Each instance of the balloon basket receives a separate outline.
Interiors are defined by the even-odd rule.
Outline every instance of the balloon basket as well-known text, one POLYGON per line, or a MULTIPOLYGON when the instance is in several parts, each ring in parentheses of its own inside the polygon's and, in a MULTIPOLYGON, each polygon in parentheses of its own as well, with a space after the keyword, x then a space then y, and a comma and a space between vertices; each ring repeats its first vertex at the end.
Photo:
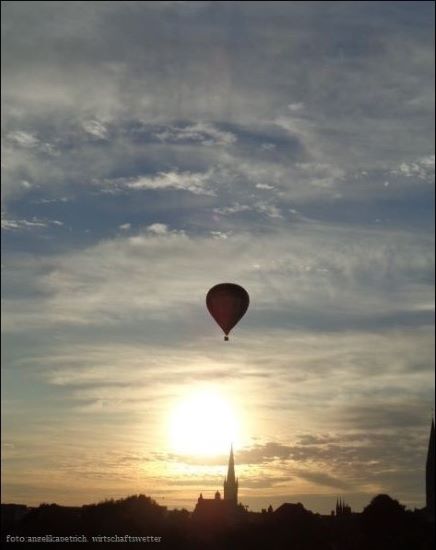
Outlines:
POLYGON ((224 341, 229 341, 229 337, 228 336, 224 336, 224 341))

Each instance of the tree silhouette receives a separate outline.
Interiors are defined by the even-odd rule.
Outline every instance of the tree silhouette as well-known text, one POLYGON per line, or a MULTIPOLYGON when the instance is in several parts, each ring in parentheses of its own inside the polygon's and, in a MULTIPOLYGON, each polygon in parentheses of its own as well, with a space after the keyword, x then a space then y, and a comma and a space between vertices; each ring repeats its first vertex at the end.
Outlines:
MULTIPOLYGON (((270 507, 262 513, 249 512, 242 506, 235 508, 235 515, 232 521, 222 522, 216 516, 215 523, 205 526, 195 520, 194 515, 186 510, 168 510, 150 497, 143 495, 135 495, 119 500, 109 500, 80 507, 67 507, 54 504, 42 504, 37 508, 22 510, 27 507, 12 505, 2 505, 2 530, 4 535, 61 535, 82 534, 87 536, 91 545, 91 536, 102 535, 161 536, 162 540, 158 548, 172 550, 228 550, 239 549, 262 550, 266 548, 274 550, 429 550, 434 548, 434 525, 423 511, 408 512, 404 506, 390 496, 382 494, 375 497, 361 514, 353 513, 340 518, 315 514, 305 509, 301 503, 285 503, 274 510, 270 507)), ((115 543, 116 548, 133 548, 130 543, 115 543)), ((87 547, 87 543, 80 543, 80 548, 87 547)), ((41 545, 32 544, 33 548, 41 545)))
POLYGON ((413 548, 419 549, 428 547, 422 545, 425 541, 422 540, 422 533, 419 532, 416 516, 412 512, 404 510, 406 508, 396 500, 385 494, 380 494, 372 499, 369 505, 365 507, 362 513, 362 524, 365 538, 368 546, 375 550, 410 550, 413 548))

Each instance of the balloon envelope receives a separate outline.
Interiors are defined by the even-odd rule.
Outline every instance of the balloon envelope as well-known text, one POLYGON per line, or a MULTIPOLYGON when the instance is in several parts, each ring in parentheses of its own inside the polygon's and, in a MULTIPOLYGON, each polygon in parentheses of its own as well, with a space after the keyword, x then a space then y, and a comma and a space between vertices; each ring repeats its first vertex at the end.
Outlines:
POLYGON ((209 311, 212 316, 225 333, 225 340, 228 340, 228 335, 231 330, 245 314, 248 308, 249 302, 249 296, 246 290, 242 287, 236 284, 230 283, 224 283, 213 286, 208 292, 206 298, 206 304, 209 311))

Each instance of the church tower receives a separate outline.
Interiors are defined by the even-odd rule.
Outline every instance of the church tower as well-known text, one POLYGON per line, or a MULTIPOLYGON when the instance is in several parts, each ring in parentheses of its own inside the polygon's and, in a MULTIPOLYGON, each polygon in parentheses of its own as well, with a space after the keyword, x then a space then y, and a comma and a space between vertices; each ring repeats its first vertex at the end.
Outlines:
POLYGON ((428 450, 427 454, 426 469, 426 508, 427 512, 433 516, 435 509, 435 432, 434 419, 432 419, 428 450))
POLYGON ((238 499, 238 481, 235 477, 234 458, 233 449, 231 445, 227 476, 224 481, 224 500, 228 500, 233 501, 236 506, 238 499))

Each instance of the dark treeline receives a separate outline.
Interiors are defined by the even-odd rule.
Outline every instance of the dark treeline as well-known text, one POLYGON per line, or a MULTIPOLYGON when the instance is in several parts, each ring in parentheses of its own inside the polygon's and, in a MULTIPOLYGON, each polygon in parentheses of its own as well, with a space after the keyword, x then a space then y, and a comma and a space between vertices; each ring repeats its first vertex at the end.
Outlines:
MULTIPOLYGON (((66 548, 71 547, 86 547, 94 543, 92 537, 104 536, 157 537, 161 539, 148 539, 136 544, 172 549, 215 550, 271 549, 298 550, 429 550, 434 548, 434 520, 423 510, 408 511, 397 501, 386 495, 377 495, 361 513, 351 513, 340 516, 324 516, 310 512, 300 504, 284 504, 274 511, 270 509, 261 513, 249 512, 239 505, 232 514, 225 517, 200 517, 185 510, 167 510, 149 497, 140 495, 78 507, 66 507, 53 504, 42 504, 36 508, 2 504, 2 539, 12 547, 20 541, 17 537, 36 537, 85 536, 88 543, 83 543, 41 542, 32 543, 32 547, 66 548)), ((107 544, 119 548, 131 548, 136 542, 113 542, 102 539, 103 547, 107 544)))

